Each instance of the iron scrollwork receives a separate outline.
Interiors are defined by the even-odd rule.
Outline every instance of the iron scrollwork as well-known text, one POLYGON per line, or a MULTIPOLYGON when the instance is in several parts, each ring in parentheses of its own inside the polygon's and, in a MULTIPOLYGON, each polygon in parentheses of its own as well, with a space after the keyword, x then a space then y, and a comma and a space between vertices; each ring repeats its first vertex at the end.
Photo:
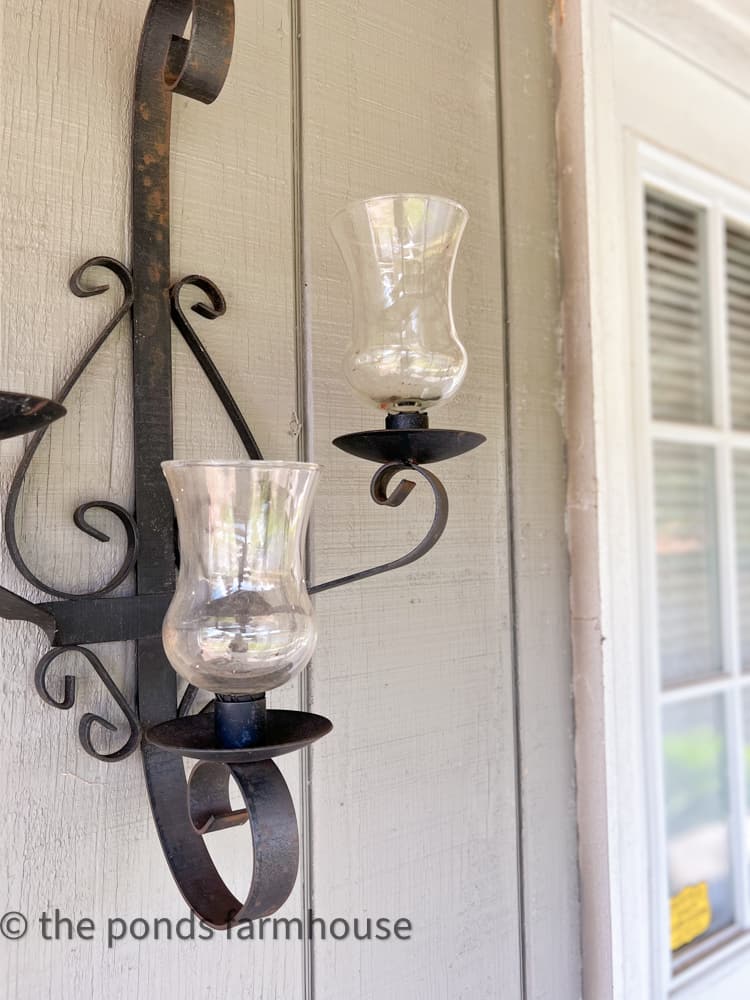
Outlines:
MULTIPOLYGON (((55 597, 63 599, 76 599, 103 595, 116 589, 127 577, 135 565, 138 545, 138 531, 134 516, 121 506, 108 500, 95 500, 79 505, 74 512, 73 521, 80 530, 102 542, 108 542, 110 537, 87 522, 86 515, 89 510, 96 508, 107 510, 117 517, 125 529, 127 544, 126 552, 120 566, 110 580, 95 590, 79 594, 66 592, 44 582, 28 567, 19 549, 16 534, 16 517, 18 502, 25 478, 35 454, 49 429, 49 424, 34 434, 23 456, 12 481, 6 506, 4 524, 6 541, 12 561, 23 577, 35 588, 55 597)), ((123 289, 123 301, 90 346, 55 398, 58 403, 64 402, 87 368, 114 330, 131 309, 133 301, 133 282, 131 273, 122 263, 110 257, 99 256, 90 259, 75 270, 69 282, 70 289, 78 297, 86 298, 102 294, 110 288, 106 283, 88 287, 83 280, 87 272, 94 267, 106 268, 117 277, 123 289)))
POLYGON ((102 753, 96 750, 91 739, 92 728, 97 725, 110 732, 115 732, 117 728, 105 719, 92 713, 84 713, 79 724, 79 740, 85 751, 90 755, 101 761, 108 762, 122 760, 131 755, 138 747, 140 740, 140 729, 138 717, 97 656, 89 648, 78 646, 64 646, 52 648, 40 659, 35 672, 35 685, 38 695, 50 706, 66 711, 75 705, 76 679, 71 675, 64 675, 63 699, 57 699, 51 694, 47 685, 47 677, 49 669, 54 661, 63 654, 74 653, 80 654, 86 659, 126 718, 129 729, 129 735, 125 744, 117 750, 109 753, 102 753))
MULTIPOLYGON (((289 791, 271 757, 305 746, 332 728, 327 720, 309 713, 268 712, 271 745, 242 752, 195 746, 211 737, 214 702, 192 715, 197 690, 189 685, 178 704, 176 676, 161 647, 161 621, 175 585, 175 531, 172 507, 160 463, 172 457, 171 328, 174 323, 217 394, 250 459, 262 459, 260 449, 229 388, 192 325, 180 299, 185 287, 195 287, 206 298, 190 307, 198 315, 212 321, 226 313, 226 301, 216 283, 195 273, 170 283, 169 144, 172 93, 210 104, 222 89, 232 51, 234 16, 232 0, 151 0, 142 33, 136 73, 132 139, 132 270, 110 256, 92 257, 75 270, 69 285, 79 298, 100 295, 110 286, 85 281, 93 267, 107 269, 121 285, 123 299, 59 392, 57 402, 62 403, 118 324, 130 313, 132 322, 135 515, 110 500, 92 500, 78 506, 72 518, 79 529, 102 543, 111 539, 86 519, 92 509, 106 510, 117 518, 126 533, 126 551, 117 570, 104 585, 85 593, 68 593, 41 580, 23 560, 16 537, 16 514, 24 479, 47 428, 35 432, 14 476, 5 513, 5 532, 12 560, 28 583, 57 600, 35 604, 0 587, 0 617, 30 621, 44 631, 53 647, 38 662, 35 677, 37 691, 46 704, 65 711, 75 706, 75 677, 64 676, 62 697, 55 697, 48 685, 50 667, 64 654, 84 657, 125 717, 129 733, 122 747, 106 754, 96 749, 91 736, 97 726, 113 732, 116 727, 100 716, 86 712, 79 722, 79 739, 85 751, 100 761, 119 761, 141 748, 152 811, 169 867, 188 904, 209 924, 218 927, 272 913, 285 901, 296 879, 299 837, 289 791), (244 903, 236 899, 223 882, 205 846, 204 835, 248 820, 256 856, 252 884, 244 903), (97 657, 86 645, 117 640, 136 641, 137 713, 97 657), (227 782, 231 776, 239 786, 245 807, 234 811, 229 805, 227 782), (133 575, 135 594, 124 596, 112 593, 133 575), (187 783, 182 757, 200 758, 187 783), (183 36, 192 17, 190 38, 183 36)), ((380 460, 369 489, 376 504, 398 508, 413 491, 416 482, 404 477, 390 490, 397 475, 414 473, 428 483, 436 503, 432 522, 423 540, 399 559, 309 587, 316 594, 408 565, 426 554, 445 531, 449 500, 441 481, 421 463, 445 458, 474 446, 465 432, 424 431, 418 440, 409 429, 346 436, 334 443, 362 457, 380 460)))

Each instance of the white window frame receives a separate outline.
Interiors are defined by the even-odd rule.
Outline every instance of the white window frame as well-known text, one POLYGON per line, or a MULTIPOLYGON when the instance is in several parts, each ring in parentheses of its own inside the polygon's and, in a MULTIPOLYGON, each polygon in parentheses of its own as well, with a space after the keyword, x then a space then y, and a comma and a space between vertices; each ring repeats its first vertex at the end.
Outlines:
MULTIPOLYGON (((638 364, 643 368, 643 299, 634 294, 643 277, 643 227, 639 155, 644 150, 666 149, 681 161, 703 165, 711 177, 724 176, 744 185, 750 156, 750 132, 740 127, 750 108, 750 78, 739 73, 745 65, 721 32, 727 27, 712 3, 710 16, 694 17, 704 0, 688 0, 678 27, 661 3, 644 4, 631 0, 584 0, 566 5, 556 29, 556 51, 562 79, 558 109, 558 137, 564 296, 564 343, 568 453, 568 527, 571 556, 571 601, 576 725, 577 799, 582 917, 583 1000, 661 1000, 674 994, 682 1000, 747 1000, 750 952, 741 938, 696 965, 669 989, 669 947, 657 944, 668 930, 666 894, 654 855, 648 789, 653 779, 651 761, 662 760, 654 739, 653 708, 643 667, 645 626, 638 589, 643 578, 643 518, 639 516, 639 470, 644 468, 637 416, 647 413, 649 380, 635 377, 638 364)), ((740 49, 739 28, 734 23, 726 35, 740 49)))
POLYGON ((699 981, 714 967, 734 959, 750 964, 750 883, 748 879, 747 818, 742 732, 742 690, 750 690, 750 674, 742 672, 738 604, 732 455, 735 450, 750 450, 750 432, 731 430, 731 390, 729 372, 724 235, 727 221, 750 230, 750 187, 745 190, 637 139, 633 139, 636 181, 632 187, 628 214, 633 222, 629 241, 633 258, 634 347, 633 386, 638 515, 640 540, 642 649, 644 709, 651 780, 646 782, 647 812, 654 877, 650 883, 652 912, 657 915, 658 977, 663 991, 687 997, 690 984, 699 981), (725 701, 730 817, 730 841, 736 926, 713 936, 686 956, 686 964, 673 974, 668 937, 669 919, 661 727, 661 708, 667 703, 719 693, 732 695, 725 701), (693 683, 663 691, 660 682, 657 579, 652 444, 662 442, 711 445, 715 456, 722 662, 726 672, 714 680, 693 683), (649 334, 644 220, 645 194, 649 188, 705 211, 710 343, 712 364, 713 427, 679 424, 651 419, 649 334))

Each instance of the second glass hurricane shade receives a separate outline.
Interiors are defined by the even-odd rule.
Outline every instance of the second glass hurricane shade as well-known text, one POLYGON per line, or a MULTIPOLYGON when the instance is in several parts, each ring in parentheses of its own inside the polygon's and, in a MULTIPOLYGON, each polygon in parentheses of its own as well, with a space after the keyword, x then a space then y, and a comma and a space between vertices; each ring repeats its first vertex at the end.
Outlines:
POLYGON ((335 216, 331 227, 352 280, 353 330, 351 346, 344 360, 345 375, 356 392, 382 410, 394 413, 423 411, 450 398, 458 389, 466 373, 467 357, 454 327, 451 298, 453 270, 458 247, 469 215, 456 201, 428 195, 403 194, 373 198, 352 204, 335 216))
POLYGON ((174 669, 192 685, 220 694, 258 694, 286 683, 310 661, 318 638, 304 578, 303 546, 319 469, 310 463, 171 461, 162 463, 177 513, 181 562, 176 590, 163 623, 164 649, 174 669))

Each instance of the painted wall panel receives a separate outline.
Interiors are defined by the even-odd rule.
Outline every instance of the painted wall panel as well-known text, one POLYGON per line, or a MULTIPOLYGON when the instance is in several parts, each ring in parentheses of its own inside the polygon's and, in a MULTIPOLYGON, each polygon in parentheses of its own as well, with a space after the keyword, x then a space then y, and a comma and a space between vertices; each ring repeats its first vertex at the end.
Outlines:
MULTIPOLYGON (((72 661, 66 665, 79 675, 78 704, 69 714, 43 705, 34 692, 31 676, 43 644, 31 627, 3 624, 2 821, 3 877, 0 881, 0 910, 23 910, 32 920, 56 907, 67 916, 93 919, 97 930, 93 942, 43 942, 34 925, 21 942, 0 942, 1 993, 11 998, 148 997, 170 992, 185 997, 259 996, 289 1000, 303 996, 303 945, 293 942, 123 940, 108 949, 105 928, 110 917, 178 920, 187 913, 164 862, 151 821, 138 756, 114 765, 89 759, 77 745, 77 719, 87 710, 118 720, 100 684, 72 661)), ((9 1, 3 4, 1 102, 2 288, 0 307, 3 385, 50 393, 57 389, 113 308, 115 290, 99 299, 78 300, 66 289, 70 271, 89 256, 103 253, 129 259, 129 145, 132 78, 146 0, 74 0, 58 3, 9 1)), ((228 299, 227 316, 213 323, 198 320, 200 331, 269 455, 294 458, 297 442, 288 432, 296 398, 291 208, 290 17, 285 2, 240 4, 235 52, 225 90, 211 108, 177 97, 174 102, 172 193, 174 278, 197 270, 216 280, 228 299)), ((77 502, 106 496, 128 505, 132 502, 129 331, 124 323, 71 396, 68 413, 37 456, 24 498, 20 538, 31 565, 53 582, 81 590, 116 567, 122 542, 115 524, 111 546, 88 539, 72 526, 70 515, 77 502)), ((242 452, 203 375, 175 336, 175 423, 177 456, 239 456, 242 452)), ((246 890, 251 855, 246 830, 235 830, 210 842, 237 892, 246 890)), ((131 695, 133 686, 133 655, 127 647, 101 646, 95 649, 131 695)), ((2 487, 6 490, 21 445, 10 441, 2 449, 2 487)), ((2 561, 2 583, 29 592, 5 555, 2 561)), ((292 756, 283 766, 297 793, 299 763, 292 756)), ((297 691, 290 687, 273 701, 296 705, 297 691)), ((302 901, 298 890, 287 908, 297 913, 302 901)), ((107 515, 93 513, 97 524, 109 529, 107 515)), ((62 683, 62 663, 53 680, 62 683)))
MULTIPOLYGON (((229 301, 226 317, 199 327, 268 457, 292 458, 305 451, 324 468, 312 533, 313 575, 317 581, 393 557, 413 545, 428 525, 432 507, 422 487, 398 510, 378 508, 368 499, 371 467, 335 450, 333 436, 382 422, 353 397, 339 370, 351 323, 348 282, 327 225, 347 199, 399 190, 424 190, 459 199, 472 213, 456 272, 455 318, 471 358, 462 393, 432 423, 482 431, 489 441, 477 452, 437 468, 452 498, 449 527, 438 548, 416 566, 317 598, 321 642, 304 681, 272 695, 273 705, 306 704, 334 719, 335 730, 304 762, 290 756, 283 764, 297 801, 312 861, 282 915, 295 917, 308 903, 323 918, 405 917, 413 924, 410 942, 317 941, 311 950, 295 942, 125 940, 107 948, 106 919, 186 915, 157 845, 137 758, 113 766, 92 761, 78 748, 74 713, 56 712, 36 699, 30 677, 43 645, 31 628, 0 627, 3 703, 0 837, 6 852, 0 909, 93 918, 97 929, 94 942, 44 943, 33 927, 22 942, 0 942, 3 993, 17 998, 150 997, 168 990, 187 998, 455 1000, 522 996, 509 543, 507 529, 502 197, 498 153, 496 13, 490 0, 467 8, 456 0, 310 1, 297 6, 275 0, 237 3, 236 49, 225 90, 210 109, 177 97, 174 107, 172 193, 174 278, 197 270, 217 281, 229 301), (299 246, 292 235, 295 211, 302 224, 299 246)), ((117 294, 81 302, 66 290, 70 271, 93 253, 128 257, 130 91, 145 0, 73 0, 58 4, 4 0, 0 94, 0 325, 3 385, 53 394, 112 308, 117 294)), ((117 563, 121 539, 106 546, 84 537, 69 524, 74 505, 100 495, 132 503, 128 329, 125 323, 92 366, 37 459, 24 496, 20 536, 33 567, 55 582, 79 589, 103 579, 117 563)), ((240 456, 239 445, 187 350, 175 339, 176 455, 240 456)), ((527 588, 538 569, 552 576, 544 545, 559 528, 556 494, 521 526, 527 588)), ((211 841, 233 888, 242 892, 250 852, 242 829, 211 841)), ((555 404, 556 371, 542 361, 558 349, 553 335, 535 347, 547 416, 555 404)), ((116 645, 97 650, 132 695, 132 652, 116 645)), ((88 709, 112 717, 98 684, 80 672, 78 715, 88 709)), ((21 445, 3 445, 0 486, 7 489, 21 445)), ((540 619, 556 637, 565 631, 540 589, 540 619)), ((2 583, 30 593, 3 552, 2 583)), ((549 422, 534 423, 531 394, 523 433, 546 435, 549 422)), ((530 883, 545 929, 550 921, 538 880, 530 883)), ((555 239, 541 224, 538 250, 544 254, 555 239)), ((518 310, 519 319, 542 326, 549 318, 518 310)), ((537 490, 538 469, 515 499, 537 490)), ((557 895, 570 887, 566 868, 557 895)))
POLYGON ((322 639, 309 677, 313 708, 333 717, 336 729, 314 752, 313 864, 315 911, 331 915, 405 916, 413 922, 413 940, 389 945, 323 942, 315 951, 315 986, 326 999, 426 997, 441 1000, 499 995, 519 997, 519 974, 514 767, 505 519, 501 269, 493 4, 474 5, 471 14, 451 0, 371 4, 327 0, 302 8, 303 189, 312 372, 313 455, 325 466, 314 538, 316 579, 324 579, 396 555, 416 542, 430 521, 430 503, 416 494, 399 510, 377 509, 367 494, 373 470, 331 448, 330 439, 347 430, 382 426, 383 415, 355 400, 339 369, 351 328, 348 280, 328 227, 332 215, 348 200, 396 191, 430 191, 460 200, 472 214, 456 268, 456 322, 470 355, 469 373, 461 394, 433 416, 433 425, 482 430, 489 442, 476 452, 436 467, 452 498, 449 526, 437 549, 415 566, 316 598, 322 639))

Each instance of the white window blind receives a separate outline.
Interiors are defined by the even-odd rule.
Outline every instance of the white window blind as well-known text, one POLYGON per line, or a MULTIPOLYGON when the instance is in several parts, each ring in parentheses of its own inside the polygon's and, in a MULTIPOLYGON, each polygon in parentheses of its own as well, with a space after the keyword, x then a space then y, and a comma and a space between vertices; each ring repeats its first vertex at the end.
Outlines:
POLYGON ((727 317, 730 347, 732 412, 734 426, 745 430, 750 429, 750 233, 732 226, 726 226, 726 253, 727 317))
POLYGON ((695 423, 708 422, 711 411, 710 373, 704 269, 705 226, 702 211, 654 192, 648 192, 646 200, 646 231, 652 410, 654 419, 695 423))

